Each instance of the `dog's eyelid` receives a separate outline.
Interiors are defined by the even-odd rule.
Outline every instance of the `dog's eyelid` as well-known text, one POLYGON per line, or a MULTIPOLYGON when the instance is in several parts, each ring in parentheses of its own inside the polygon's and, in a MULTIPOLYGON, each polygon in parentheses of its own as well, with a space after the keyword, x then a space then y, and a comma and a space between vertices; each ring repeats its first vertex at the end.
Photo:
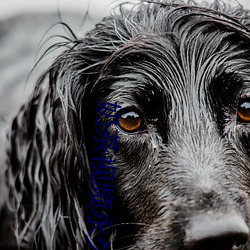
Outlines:
POLYGON ((141 112, 139 113, 143 114, 143 110, 137 105, 133 104, 131 105, 125 106, 120 109, 119 111, 120 113, 124 113, 124 112, 132 110, 134 111, 141 112))
POLYGON ((250 92, 248 91, 246 92, 244 92, 240 94, 239 100, 245 99, 249 99, 250 101, 250 92))

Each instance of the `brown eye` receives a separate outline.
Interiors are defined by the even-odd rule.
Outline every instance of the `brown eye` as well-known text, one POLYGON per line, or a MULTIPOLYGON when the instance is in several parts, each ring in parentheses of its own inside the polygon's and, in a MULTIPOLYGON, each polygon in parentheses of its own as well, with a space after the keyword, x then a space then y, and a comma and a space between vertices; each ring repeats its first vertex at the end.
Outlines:
POLYGON ((143 116, 138 113, 140 112, 134 111, 130 111, 122 113, 121 114, 119 121, 119 126, 123 131, 128 132, 132 132, 130 133, 136 132, 142 129, 144 125, 144 119, 141 117, 143 116))
POLYGON ((246 98, 242 100, 241 100, 238 106, 237 117, 237 121, 239 122, 246 123, 250 123, 250 98, 246 98))

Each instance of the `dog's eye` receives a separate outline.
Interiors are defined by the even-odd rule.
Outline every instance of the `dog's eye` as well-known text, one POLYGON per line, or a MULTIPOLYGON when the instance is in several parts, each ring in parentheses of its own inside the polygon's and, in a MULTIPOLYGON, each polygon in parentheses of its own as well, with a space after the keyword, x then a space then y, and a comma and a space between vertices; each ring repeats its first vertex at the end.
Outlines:
POLYGON ((245 98, 241 100, 240 101, 238 106, 237 117, 237 121, 239 122, 246 123, 250 123, 250 98, 245 98))
POLYGON ((121 113, 121 115, 119 121, 119 126, 123 131, 132 133, 135 132, 136 132, 142 129, 144 125, 144 120, 140 114, 139 112, 135 111, 126 111, 128 112, 121 113))

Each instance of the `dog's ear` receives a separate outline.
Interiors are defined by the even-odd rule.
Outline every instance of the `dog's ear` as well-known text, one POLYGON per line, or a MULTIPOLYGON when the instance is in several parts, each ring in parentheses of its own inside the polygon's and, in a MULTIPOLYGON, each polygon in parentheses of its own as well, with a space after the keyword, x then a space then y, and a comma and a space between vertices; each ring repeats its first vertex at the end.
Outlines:
MULTIPOLYGON (((68 175, 76 169, 80 172, 86 167, 87 158, 87 154, 84 146, 82 146, 81 153, 85 157, 85 162, 80 162, 74 149, 74 134, 72 126, 76 119, 72 105, 69 100, 70 99, 69 86, 61 86, 66 82, 60 68, 62 64, 56 63, 43 77, 39 82, 36 87, 32 97, 29 102, 23 105, 19 113, 13 121, 12 127, 9 133, 9 140, 10 144, 7 162, 8 168, 6 173, 7 185, 9 189, 9 200, 7 204, 13 220, 14 233, 17 241, 17 245, 24 248, 30 248, 36 245, 40 249, 54 249, 60 243, 66 248, 74 248, 76 244, 84 247, 84 237, 78 237, 78 243, 73 237, 86 231, 85 225, 82 218, 84 217, 77 201, 74 197, 74 190, 69 190, 69 182, 73 179, 68 175), (69 110, 65 110, 65 104, 67 106, 69 110)), ((77 178, 72 181, 79 185, 80 178, 77 178)))
POLYGON ((26 104, 22 106, 19 113, 15 118, 8 136, 9 142, 6 177, 7 185, 9 192, 6 204, 11 215, 13 227, 12 231, 15 236, 17 245, 23 248, 52 249, 75 249, 80 248, 88 249, 85 236, 88 232, 85 221, 86 217, 84 211, 89 189, 89 176, 90 172, 88 151, 91 146, 91 131, 94 120, 94 107, 97 99, 96 90, 92 89, 99 76, 106 59, 115 51, 117 38, 111 37, 113 32, 105 20, 105 24, 100 25, 83 39, 75 40, 70 48, 57 58, 55 62, 37 83, 31 99, 26 104))

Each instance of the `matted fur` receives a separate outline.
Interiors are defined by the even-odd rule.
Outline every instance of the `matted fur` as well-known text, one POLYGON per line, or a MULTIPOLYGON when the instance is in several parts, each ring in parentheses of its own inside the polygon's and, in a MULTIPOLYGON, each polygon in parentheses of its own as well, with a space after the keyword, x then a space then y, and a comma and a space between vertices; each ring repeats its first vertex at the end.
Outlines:
MULTIPOLYGON (((3 249, 16 245, 23 249, 90 249, 85 237, 91 225, 86 222, 86 216, 90 214, 88 193, 91 168, 89 162, 95 149, 94 138, 97 101, 114 103, 132 110, 140 110, 145 120, 145 130, 130 134, 119 129, 119 148, 116 155, 115 194, 113 207, 109 215, 114 221, 111 227, 105 230, 105 235, 101 235, 110 245, 110 249, 124 249, 167 250, 186 249, 185 230, 191 217, 202 212, 215 211, 221 213, 236 211, 250 226, 249 185, 250 128, 248 124, 238 124, 236 112, 239 98, 250 93, 250 47, 249 14, 240 7, 232 7, 219 1, 199 6, 193 1, 178 1, 167 3, 145 1, 129 8, 123 5, 111 16, 104 19, 91 31, 84 36, 71 41, 67 50, 59 56, 38 82, 31 98, 22 108, 14 120, 9 133, 9 143, 6 178, 9 191, 3 217, 10 228, 1 233, 3 249)), ((97 230, 91 236, 98 249, 102 249, 97 240, 101 232, 97 230)), ((114 124, 108 129, 112 134, 116 128, 114 124)), ((243 249, 250 249, 249 244, 243 249)))

